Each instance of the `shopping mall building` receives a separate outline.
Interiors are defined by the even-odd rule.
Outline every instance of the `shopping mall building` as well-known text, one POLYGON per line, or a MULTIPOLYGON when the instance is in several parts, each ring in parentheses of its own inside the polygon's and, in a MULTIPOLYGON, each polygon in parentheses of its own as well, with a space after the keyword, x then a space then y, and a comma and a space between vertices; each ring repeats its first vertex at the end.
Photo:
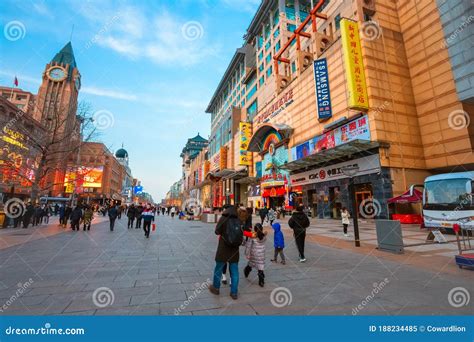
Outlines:
POLYGON ((469 1, 355 0, 351 1, 321 0, 263 0, 245 33, 245 44, 236 51, 207 108, 211 116, 211 133, 208 150, 210 166, 206 178, 211 180, 211 200, 213 206, 219 207, 226 203, 246 203, 251 206, 294 206, 299 203, 307 205, 317 217, 338 217, 338 208, 351 206, 347 189, 351 178, 355 185, 357 206, 368 199, 375 200, 379 206, 379 218, 388 216, 387 199, 404 192, 411 184, 418 184, 431 174, 474 169, 474 124, 468 125, 473 118, 474 83, 473 52, 469 39, 473 32, 474 17, 469 14, 469 1))

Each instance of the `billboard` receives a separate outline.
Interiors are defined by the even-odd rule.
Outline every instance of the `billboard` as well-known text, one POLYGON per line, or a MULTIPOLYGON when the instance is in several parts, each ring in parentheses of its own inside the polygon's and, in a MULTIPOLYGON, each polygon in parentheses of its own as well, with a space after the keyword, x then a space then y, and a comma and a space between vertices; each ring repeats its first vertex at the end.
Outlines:
POLYGON ((93 167, 82 166, 74 169, 69 169, 66 173, 64 180, 65 192, 68 193, 73 193, 76 186, 78 189, 87 188, 101 188, 102 186, 103 171, 104 167, 103 166, 93 167))
POLYGON ((315 60, 313 65, 316 93, 317 104, 318 114, 318 119, 321 121, 326 120, 332 117, 332 112, 330 96, 330 92, 328 76, 328 71, 326 58, 320 58, 322 59, 315 60))
POLYGON ((249 143, 252 135, 252 123, 240 122, 239 125, 240 140, 239 149, 239 165, 243 165, 247 166, 251 165, 251 154, 248 150, 249 143))
POLYGON ((345 71, 349 96, 349 103, 348 107, 352 109, 363 110, 368 110, 368 99, 364 67, 362 57, 362 52, 360 43, 358 22, 343 18, 340 22, 341 28, 341 35, 344 58, 345 71))

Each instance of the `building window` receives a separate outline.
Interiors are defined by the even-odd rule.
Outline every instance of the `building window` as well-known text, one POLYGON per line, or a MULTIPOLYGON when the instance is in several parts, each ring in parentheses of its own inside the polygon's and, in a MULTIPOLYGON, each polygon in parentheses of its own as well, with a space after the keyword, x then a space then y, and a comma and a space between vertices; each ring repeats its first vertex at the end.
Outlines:
POLYGON ((296 29, 296 25, 292 24, 287 24, 287 30, 291 32, 294 32, 296 29))
POLYGON ((271 61, 272 54, 270 52, 266 57, 265 61, 268 66, 268 63, 272 62, 271 61))
POLYGON ((341 29, 340 28, 341 15, 339 14, 338 13, 335 17, 334 21, 335 23, 335 29, 337 30, 341 29))
POLYGON ((256 99, 247 109, 247 120, 250 122, 252 122, 258 110, 258 106, 257 101, 256 99))
POLYGON ((273 25, 276 26, 279 22, 279 13, 278 9, 276 10, 275 11, 273 15, 273 25))
POLYGON ((281 45, 280 41, 278 41, 275 46, 275 50, 277 53, 280 49, 281 45))
POLYGON ((260 52, 258 56, 258 60, 261 61, 263 58, 263 50, 261 51, 260 52))
POLYGON ((264 83, 264 76, 262 76, 259 81, 259 86, 262 86, 264 83))
POLYGON ((295 73, 296 71, 296 63, 293 61, 291 65, 291 69, 292 73, 295 73))
POLYGON ((271 76, 272 74, 272 66, 271 66, 267 69, 266 76, 267 74, 267 78, 271 76))
POLYGON ((265 45, 265 51, 268 51, 269 50, 271 46, 271 42, 269 40, 265 45))
POLYGON ((247 96, 247 101, 252 98, 252 96, 256 93, 257 89, 257 84, 256 84, 248 91, 247 96))
POLYGON ((275 37, 273 38, 277 38, 279 36, 280 32, 279 28, 278 27, 275 31, 273 36, 275 37))
POLYGON ((291 20, 295 20, 295 11, 294 0, 286 0, 285 5, 285 12, 287 19, 291 20))
POLYGON ((259 72, 263 72, 264 68, 264 63, 263 63, 261 64, 260 64, 259 68, 259 72))

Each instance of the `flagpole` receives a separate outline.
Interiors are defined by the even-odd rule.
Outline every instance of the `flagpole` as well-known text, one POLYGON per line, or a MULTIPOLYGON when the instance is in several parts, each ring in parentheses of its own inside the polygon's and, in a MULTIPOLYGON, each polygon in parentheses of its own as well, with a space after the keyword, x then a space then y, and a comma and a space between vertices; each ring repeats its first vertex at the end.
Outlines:
POLYGON ((13 87, 12 86, 10 97, 10 102, 12 102, 13 96, 14 87, 16 86, 17 80, 16 75, 15 77, 13 87))

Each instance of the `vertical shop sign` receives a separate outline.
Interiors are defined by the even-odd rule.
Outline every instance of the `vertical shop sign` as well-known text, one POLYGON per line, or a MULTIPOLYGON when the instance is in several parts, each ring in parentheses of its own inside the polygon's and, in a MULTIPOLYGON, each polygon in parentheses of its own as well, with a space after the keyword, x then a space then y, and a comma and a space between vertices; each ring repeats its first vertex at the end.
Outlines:
POLYGON ((362 58, 362 53, 359 33, 358 22, 343 18, 340 23, 341 27, 341 35, 344 58, 345 70, 348 90, 349 92, 349 108, 359 110, 368 110, 368 100, 365 76, 364 68, 362 58))
POLYGON ((240 134, 239 155, 239 165, 242 165, 247 166, 251 165, 251 152, 248 152, 248 148, 249 144, 252 134, 252 123, 240 122, 239 127, 240 134))
POLYGON ((316 95, 317 101, 318 115, 318 119, 322 121, 326 120, 332 117, 332 112, 330 96, 330 90, 329 85, 327 63, 326 58, 322 58, 314 61, 314 74, 316 95))

